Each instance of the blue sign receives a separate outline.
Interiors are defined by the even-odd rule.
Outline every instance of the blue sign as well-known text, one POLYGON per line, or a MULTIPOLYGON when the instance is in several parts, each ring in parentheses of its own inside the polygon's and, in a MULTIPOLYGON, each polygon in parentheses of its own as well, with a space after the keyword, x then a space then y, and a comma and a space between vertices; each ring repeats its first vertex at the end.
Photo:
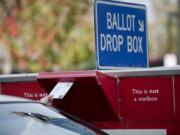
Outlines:
POLYGON ((94 7, 95 13, 95 17, 96 45, 96 49, 97 69, 114 69, 124 67, 149 67, 148 60, 148 47, 147 30, 146 7, 143 5, 126 3, 122 2, 112 1, 100 0, 96 0, 94 7))

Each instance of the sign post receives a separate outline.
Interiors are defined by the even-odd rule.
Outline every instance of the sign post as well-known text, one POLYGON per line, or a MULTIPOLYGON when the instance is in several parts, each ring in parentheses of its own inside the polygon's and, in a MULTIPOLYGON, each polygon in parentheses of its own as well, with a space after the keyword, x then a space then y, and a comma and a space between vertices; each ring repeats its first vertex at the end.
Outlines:
POLYGON ((95 15, 95 33, 96 45, 96 49, 97 69, 117 69, 123 67, 149 67, 148 60, 148 53, 147 28, 146 11, 146 7, 143 5, 133 4, 121 2, 113 1, 100 0, 96 0, 94 5, 95 15))

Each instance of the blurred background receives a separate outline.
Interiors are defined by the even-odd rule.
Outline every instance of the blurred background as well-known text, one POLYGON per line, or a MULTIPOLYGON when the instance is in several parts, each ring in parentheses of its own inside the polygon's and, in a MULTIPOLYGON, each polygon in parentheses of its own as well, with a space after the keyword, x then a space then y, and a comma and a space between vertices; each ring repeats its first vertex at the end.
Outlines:
MULTIPOLYGON (((0 0, 0 70, 1 74, 16 73, 26 73, 50 71, 82 70, 95 69, 95 52, 94 29, 93 0, 25 0, 0 0)), ((148 29, 149 51, 149 57, 150 67, 159 66, 175 66, 180 63, 180 0, 121 0, 121 1, 145 4, 148 10, 148 29)))

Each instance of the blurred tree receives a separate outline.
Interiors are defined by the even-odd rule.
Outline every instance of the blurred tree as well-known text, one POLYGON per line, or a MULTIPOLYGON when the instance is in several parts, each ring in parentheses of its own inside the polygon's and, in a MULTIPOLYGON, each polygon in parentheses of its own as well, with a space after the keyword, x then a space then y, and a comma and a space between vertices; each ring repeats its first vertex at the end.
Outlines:
POLYGON ((162 61, 165 54, 168 53, 175 53, 176 55, 178 48, 178 29, 179 25, 177 24, 178 16, 177 18, 178 11, 177 0, 157 0, 159 1, 151 0, 154 11, 154 22, 149 25, 149 32, 150 50, 150 59, 154 61, 155 60, 160 60, 162 61))
POLYGON ((10 47, 10 51, 13 57, 13 61, 14 69, 19 70, 31 72, 45 71, 60 70, 66 70, 89 69, 95 67, 95 59, 92 45, 93 41, 92 10, 92 0, 78 0, 74 1, 70 0, 55 0, 51 1, 47 0, 13 0, 9 1, 3 0, 0 3, 6 15, 3 17, 4 33, 4 39, 9 42, 10 47))

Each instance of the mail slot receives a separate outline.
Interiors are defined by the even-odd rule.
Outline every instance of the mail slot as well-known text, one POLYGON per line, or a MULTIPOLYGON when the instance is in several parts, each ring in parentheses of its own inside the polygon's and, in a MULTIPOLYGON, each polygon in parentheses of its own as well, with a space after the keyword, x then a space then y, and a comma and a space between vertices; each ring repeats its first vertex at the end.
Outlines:
POLYGON ((94 71, 90 71, 88 72, 71 72, 49 73, 40 73, 37 79, 42 87, 42 88, 46 89, 49 93, 58 82, 73 82, 73 84, 70 90, 63 99, 60 100, 56 99, 52 103, 57 107, 61 108, 63 110, 81 118, 87 121, 92 122, 114 121, 118 121, 118 106, 117 97, 116 78, 107 76, 101 73, 94 71))

